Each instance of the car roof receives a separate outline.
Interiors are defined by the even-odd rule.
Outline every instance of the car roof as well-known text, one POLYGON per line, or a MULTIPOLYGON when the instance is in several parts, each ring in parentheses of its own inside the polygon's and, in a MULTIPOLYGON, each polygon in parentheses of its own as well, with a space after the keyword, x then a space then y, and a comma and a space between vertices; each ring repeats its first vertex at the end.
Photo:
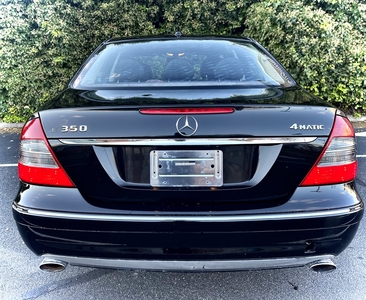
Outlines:
POLYGON ((178 37, 173 35, 157 35, 153 36, 147 36, 125 37, 117 37, 106 40, 103 44, 106 44, 120 42, 139 42, 160 41, 175 40, 179 39, 184 40, 219 40, 236 41, 240 41, 255 42, 254 39, 247 37, 232 36, 216 35, 183 35, 178 37))

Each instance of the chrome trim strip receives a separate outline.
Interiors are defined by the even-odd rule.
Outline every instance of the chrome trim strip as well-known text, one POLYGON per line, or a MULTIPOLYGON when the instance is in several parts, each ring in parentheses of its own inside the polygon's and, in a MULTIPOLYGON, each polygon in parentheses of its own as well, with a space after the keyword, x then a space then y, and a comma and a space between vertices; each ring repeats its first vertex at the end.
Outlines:
POLYGON ((65 212, 40 210, 36 209, 22 207, 16 204, 13 204, 13 209, 19 213, 32 216, 64 219, 77 220, 100 221, 133 222, 196 222, 237 222, 260 221, 306 219, 341 216, 355 213, 362 210, 363 206, 360 204, 352 207, 320 211, 300 212, 279 213, 267 214, 237 215, 238 216, 224 215, 198 216, 168 216, 157 213, 154 215, 118 215, 104 214, 82 213, 65 212))
POLYGON ((201 260, 187 261, 181 260, 177 261, 159 260, 106 259, 99 258, 66 256, 49 254, 45 254, 41 256, 47 259, 51 259, 65 262, 71 265, 87 267, 139 270, 181 271, 194 271, 198 272, 209 271, 230 271, 284 268, 295 267, 300 267, 327 259, 333 260, 335 255, 324 255, 301 257, 275 258, 269 259, 228 260, 201 260))
POLYGON ((264 144, 268 145, 275 144, 302 143, 308 143, 316 140, 316 137, 291 137, 259 138, 252 138, 212 138, 170 139, 59 139, 59 142, 68 145, 84 145, 107 146, 177 146, 181 145, 188 146, 223 145, 255 144, 264 144))

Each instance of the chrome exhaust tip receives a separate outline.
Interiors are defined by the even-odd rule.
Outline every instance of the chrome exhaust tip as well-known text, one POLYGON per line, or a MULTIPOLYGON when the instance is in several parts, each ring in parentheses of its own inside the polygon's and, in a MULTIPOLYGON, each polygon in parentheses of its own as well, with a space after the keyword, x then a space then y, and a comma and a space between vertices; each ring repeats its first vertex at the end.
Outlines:
POLYGON ((336 270, 336 266, 334 262, 332 260, 328 259, 324 259, 313 263, 310 265, 310 269, 315 272, 320 273, 328 273, 333 271, 336 270))
POLYGON ((64 270, 66 268, 67 264, 66 262, 61 261, 49 258, 44 258, 39 267, 42 271, 51 272, 60 272, 64 270))

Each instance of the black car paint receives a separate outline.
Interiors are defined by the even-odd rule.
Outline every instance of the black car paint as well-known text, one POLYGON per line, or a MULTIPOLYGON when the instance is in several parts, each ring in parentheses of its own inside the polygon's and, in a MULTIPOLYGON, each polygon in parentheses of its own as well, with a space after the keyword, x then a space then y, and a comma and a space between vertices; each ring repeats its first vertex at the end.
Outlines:
MULTIPOLYGON (((162 105, 155 98, 132 96, 124 90, 100 91, 89 92, 76 90, 67 90, 58 98, 49 102, 40 113, 42 123, 48 138, 90 138, 106 137, 104 132, 108 132, 108 138, 119 137, 171 137, 174 133, 177 116, 171 115, 162 116, 158 115, 146 116, 139 114, 139 109, 146 107, 206 107, 211 105, 235 108, 235 114, 213 115, 202 115, 198 116, 200 123, 195 137, 211 135, 220 136, 315 136, 328 136, 333 124, 335 109, 328 106, 317 106, 325 104, 301 89, 285 89, 272 93, 273 88, 260 89, 256 88, 248 95, 240 95, 240 90, 235 92, 235 97, 230 96, 232 89, 218 100, 213 100, 217 95, 217 89, 208 89, 204 92, 206 100, 202 100, 202 94, 196 94, 197 100, 182 100, 185 91, 176 90, 176 98, 172 98, 174 93, 170 90, 168 98, 164 98, 165 89, 160 90, 156 96, 161 96, 162 105), (61 133, 62 125, 88 125, 88 131, 61 133), (322 129, 290 129, 294 123, 307 126, 322 125, 322 129), (262 99, 264 105, 257 98, 262 99), (305 107, 301 105, 310 105, 305 107)), ((138 94, 144 93, 139 90, 133 90, 138 94)))
MULTIPOLYGON (((133 203, 137 206, 141 203, 155 204, 154 210, 166 210, 167 206, 174 210, 197 210, 197 201, 202 205, 208 206, 216 203, 217 208, 239 202, 245 206, 248 202, 252 205, 260 205, 267 201, 271 205, 288 200, 294 190, 288 187, 298 186, 316 160, 325 143, 326 139, 320 138, 303 149, 302 155, 298 155, 298 145, 284 145, 277 160, 264 180, 252 187, 243 182, 235 184, 226 183, 215 191, 199 188, 187 190, 183 188, 174 188, 154 189, 150 186, 148 181, 141 184, 119 186, 114 183, 109 175, 102 168, 91 146, 68 146, 55 144, 53 148, 58 159, 63 165, 66 171, 87 200, 99 206, 103 206, 112 204, 122 207, 128 203, 133 203), (230 195, 230 200, 226 199, 228 191, 230 195), (185 193, 178 193, 180 189, 185 193), (185 204, 179 206, 180 201, 185 204), (286 159, 291 156, 291 160, 286 159), (281 174, 280 179, 277 174, 281 174)), ((153 149, 170 149, 173 147, 154 147, 153 149)), ((144 158, 136 156, 136 160, 144 158)), ((222 146, 217 149, 226 149, 222 146)), ((122 162, 118 165, 123 166, 122 162)), ((204 146, 199 148, 203 150, 204 146)))
MULTIPOLYGON (((192 214, 196 216, 234 215, 267 214, 283 213, 302 212, 323 211, 360 205, 362 202, 356 192, 354 183, 340 184, 325 186, 320 186, 300 187, 295 190, 289 200, 281 203, 261 205, 249 207, 243 207, 243 204, 229 205, 225 209, 207 211, 203 209, 200 211, 191 212, 176 210, 178 211, 156 211, 149 209, 138 211, 133 204, 128 204, 123 208, 119 207, 114 204, 105 207, 101 207, 85 200, 82 194, 76 188, 69 188, 53 187, 30 185, 22 183, 18 194, 15 203, 21 207, 49 211, 70 212, 90 214, 98 213, 109 215, 127 215, 133 212, 139 215, 165 216, 174 215, 188 215, 192 214)), ((169 192, 174 197, 176 192, 169 192)), ((150 206, 145 204, 147 208, 150 206)), ((43 224, 42 220, 39 224, 43 224)))
MULTIPOLYGON (((319 156, 332 129, 336 109, 306 92, 296 85, 290 88, 271 87, 264 84, 251 87, 249 93, 247 87, 166 87, 152 88, 131 86, 123 89, 78 90, 70 87, 58 97, 47 103, 37 115, 40 119, 55 154, 78 188, 60 188, 22 184, 14 204, 21 210, 33 209, 43 211, 114 216, 224 216, 288 214, 319 211, 324 212, 334 209, 363 206, 353 183, 324 186, 297 187, 319 156), (145 116, 139 113, 139 109, 154 107, 234 107, 235 113, 212 116, 198 115, 199 129, 193 138, 206 137, 318 137, 315 141, 309 144, 304 154, 293 157, 298 145, 291 144, 282 146, 279 161, 268 178, 256 187, 224 185, 216 190, 171 188, 158 190, 142 185, 120 187, 113 182, 97 162, 92 146, 68 146, 60 143, 58 139, 83 138, 107 138, 126 138, 166 138, 177 137, 175 125, 179 115, 162 115, 145 116), (61 128, 66 125, 87 126, 87 131, 77 132, 62 132, 61 128), (291 128, 292 124, 305 125, 299 129, 291 128)), ((356 232, 363 213, 361 208, 356 213, 343 216, 264 221, 230 222, 148 222, 98 221, 37 217, 13 211, 19 231, 28 247, 36 254, 55 253, 63 255, 91 257, 176 260, 185 259, 236 259, 294 257, 321 254, 339 254, 348 246, 356 232)))
MULTIPOLYGON (((219 222, 130 222, 70 220, 36 217, 14 213, 20 233, 29 248, 38 255, 46 253, 57 253, 61 255, 78 255, 88 257, 121 258, 178 259, 212 259, 239 259, 288 257, 324 253, 337 255, 343 251, 351 241, 357 230, 363 212, 359 212, 348 216, 314 218, 310 219, 240 222, 223 223, 219 222)), ((194 212, 197 216, 241 215, 302 212, 360 205, 360 201, 355 192, 352 184, 298 188, 290 200, 282 205, 259 209, 241 210, 239 205, 233 210, 221 212, 194 212), (330 198, 325 200, 324 194, 330 198), (309 194, 314 196, 309 199, 309 194)), ((30 187, 25 186, 21 197, 17 199, 17 204, 29 208, 39 208, 47 210, 80 213, 94 213, 106 215, 137 215, 146 216, 147 211, 121 210, 96 207, 86 202, 77 190, 64 188, 30 187), (35 196, 42 201, 33 201, 35 196)), ((166 215, 188 215, 182 211, 171 213, 155 211, 149 214, 153 216, 166 215)))

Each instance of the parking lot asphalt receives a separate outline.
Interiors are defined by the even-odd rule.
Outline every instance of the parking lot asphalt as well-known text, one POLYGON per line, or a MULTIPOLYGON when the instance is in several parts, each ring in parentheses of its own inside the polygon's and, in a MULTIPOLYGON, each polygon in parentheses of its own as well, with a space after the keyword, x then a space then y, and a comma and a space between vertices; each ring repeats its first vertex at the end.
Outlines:
MULTIPOLYGON (((172 273, 81 268, 70 266, 60 273, 45 273, 38 268, 41 259, 30 252, 21 240, 12 217, 11 205, 18 188, 17 167, 19 127, 0 127, 0 299, 31 299, 44 300, 67 299, 189 299, 308 299, 354 300, 366 299, 366 217, 362 220, 358 233, 351 244, 335 261, 338 269, 331 273, 321 274, 310 271, 307 267, 291 269, 214 273, 172 273)), ((357 154, 359 161, 359 168, 356 183, 361 198, 366 199, 366 125, 358 121, 355 126, 357 133, 357 154)))

